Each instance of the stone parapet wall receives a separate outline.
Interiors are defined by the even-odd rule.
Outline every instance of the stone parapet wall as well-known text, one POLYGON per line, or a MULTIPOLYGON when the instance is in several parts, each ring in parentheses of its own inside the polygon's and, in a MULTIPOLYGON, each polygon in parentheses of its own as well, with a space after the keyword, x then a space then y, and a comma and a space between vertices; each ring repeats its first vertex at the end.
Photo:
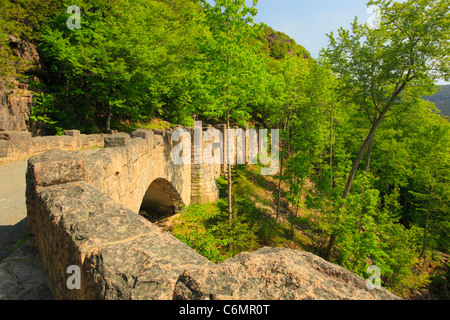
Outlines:
POLYGON ((70 130, 65 132, 65 136, 54 136, 32 137, 30 132, 24 131, 0 131, 0 163, 22 160, 55 148, 66 150, 76 150, 81 148, 104 147, 104 138, 109 135, 101 134, 85 135, 76 130, 70 130))
MULTIPOLYGON (((59 299, 172 299, 175 286, 180 274, 192 268, 211 265, 209 261, 167 233, 165 233, 142 217, 116 202, 97 189, 85 182, 80 181, 45 186, 38 186, 27 188, 28 222, 32 245, 38 248, 43 266, 51 282, 55 295, 59 299), (81 290, 69 290, 66 284, 68 277, 67 270, 68 266, 78 266, 81 271, 81 290)), ((33 163, 29 168, 33 172, 33 163)))
MULTIPOLYGON (((77 155, 83 158, 86 164, 86 175, 85 180, 134 212, 138 212, 144 196, 151 183, 158 178, 165 185, 164 181, 168 181, 179 194, 171 191, 171 198, 177 207, 188 206, 192 200, 192 186, 203 189, 203 196, 200 200, 201 203, 218 201, 218 190, 215 180, 220 174, 220 168, 214 165, 199 165, 197 170, 195 165, 174 165, 170 156, 175 143, 171 141, 172 130, 137 130, 130 134, 124 133, 108 135, 84 135, 76 130, 66 131, 66 136, 33 137, 27 132, 6 131, 0 132, 0 162, 15 161, 25 159, 55 149, 70 151, 85 149, 77 155), (192 184, 191 179, 193 170, 202 180, 192 184), (97 149, 92 147, 103 147, 97 149)), ((58 153, 57 158, 62 159, 67 156, 63 153, 58 153)))

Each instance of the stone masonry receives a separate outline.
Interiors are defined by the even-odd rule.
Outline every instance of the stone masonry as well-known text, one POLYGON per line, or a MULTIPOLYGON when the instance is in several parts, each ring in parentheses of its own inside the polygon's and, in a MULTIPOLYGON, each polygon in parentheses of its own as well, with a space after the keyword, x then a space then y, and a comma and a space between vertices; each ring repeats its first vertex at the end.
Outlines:
MULTIPOLYGON (((58 299, 157 299, 161 300, 180 299, 256 299, 399 299, 385 290, 369 290, 364 279, 309 253, 287 249, 265 248, 253 253, 244 253, 220 264, 212 263, 168 233, 163 231, 137 213, 147 189, 154 181, 164 181, 165 189, 173 200, 188 205, 194 199, 201 202, 201 198, 192 198, 192 165, 173 165, 169 159, 173 144, 170 138, 170 132, 138 130, 130 135, 121 134, 105 137, 105 149, 91 150, 83 153, 53 150, 30 159, 28 164, 26 197, 31 245, 38 250, 44 270, 58 299), (78 266, 81 271, 81 289, 70 290, 66 285, 68 277, 67 270, 68 266, 78 266)), ((203 175, 208 173, 215 177, 217 165, 210 168, 194 167, 203 175)), ((213 180, 200 177, 199 182, 213 180)))
POLYGON ((47 151, 56 148, 64 150, 74 150, 82 148, 103 147, 105 138, 108 135, 102 134, 86 135, 82 134, 77 130, 67 130, 64 136, 56 136, 32 137, 30 132, 24 131, 0 131, 0 163, 22 160, 47 151))

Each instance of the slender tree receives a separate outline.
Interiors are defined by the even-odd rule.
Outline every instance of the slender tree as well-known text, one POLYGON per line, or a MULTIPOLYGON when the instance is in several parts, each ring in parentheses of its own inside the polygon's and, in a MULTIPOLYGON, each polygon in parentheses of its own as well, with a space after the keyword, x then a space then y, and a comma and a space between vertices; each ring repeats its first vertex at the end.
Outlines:
POLYGON ((300 107, 304 105, 307 99, 305 89, 310 69, 309 62, 308 60, 294 56, 288 56, 290 57, 285 57, 281 64, 280 72, 282 80, 281 92, 278 97, 281 106, 280 111, 276 113, 282 123, 282 152, 280 152, 281 159, 280 172, 279 172, 277 196, 277 212, 276 216, 278 220, 280 215, 281 195, 281 185, 283 177, 284 167, 284 162, 290 143, 288 138, 288 134, 290 130, 290 126, 291 118, 296 116, 300 107))
MULTIPOLYGON (((211 37, 203 51, 206 56, 205 81, 208 85, 211 98, 208 108, 203 111, 203 115, 217 118, 226 119, 226 130, 231 129, 231 121, 241 122, 247 120, 250 115, 249 103, 254 102, 257 95, 258 90, 264 82, 265 67, 266 63, 260 49, 260 44, 256 40, 257 26, 253 26, 253 18, 257 12, 256 6, 258 1, 254 0, 251 7, 247 5, 245 0, 216 0, 213 6, 206 1, 202 1, 206 15, 206 21, 210 28, 211 37)), ((228 159, 230 153, 226 152, 228 184, 228 212, 230 224, 232 220, 232 159, 228 159)), ((230 137, 226 137, 227 142, 230 137)))

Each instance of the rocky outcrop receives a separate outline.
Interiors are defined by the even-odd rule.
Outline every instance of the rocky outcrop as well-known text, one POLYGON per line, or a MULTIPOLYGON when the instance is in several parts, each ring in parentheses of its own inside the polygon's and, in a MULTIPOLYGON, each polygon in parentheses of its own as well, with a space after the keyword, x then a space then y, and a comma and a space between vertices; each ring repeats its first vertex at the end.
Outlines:
POLYGON ((399 298, 386 290, 369 290, 364 279, 339 266, 328 262, 310 253, 284 248, 264 248, 252 253, 244 253, 213 267, 203 267, 194 271, 185 271, 179 278, 175 288, 174 295, 175 299, 190 300, 227 300, 231 299, 246 300, 390 300, 399 298))
POLYGON ((31 43, 27 41, 22 40, 12 35, 8 35, 8 39, 10 43, 10 47, 14 54, 15 55, 22 58, 23 60, 27 61, 32 64, 27 72, 37 74, 41 73, 43 69, 43 64, 41 59, 35 46, 31 43))
MULTIPOLYGON (((11 88, 7 87, 0 79, 0 131, 26 131, 30 129, 30 125, 29 120, 32 108, 33 98, 33 94, 28 88, 27 84, 15 81, 16 85, 11 88)), ((35 46, 29 42, 21 40, 11 35, 8 36, 13 54, 21 58, 30 65, 26 73, 32 76, 34 81, 41 82, 47 75, 35 46)))
POLYGON ((32 108, 32 98, 33 96, 31 92, 27 90, 18 88, 11 90, 4 88, 2 91, 0 87, 0 131, 6 130, 27 131, 28 129, 29 119, 32 108))
POLYGON ((54 296, 48 285, 48 280, 42 269, 41 263, 34 250, 27 241, 24 245, 15 251, 0 263, 0 300, 54 300, 54 296))
POLYGON ((285 57, 294 55, 306 59, 311 59, 309 52, 302 46, 297 44, 294 40, 287 35, 281 32, 276 31, 272 28, 267 26, 263 31, 264 38, 263 45, 263 50, 267 51, 270 56, 276 59, 284 59, 285 57))

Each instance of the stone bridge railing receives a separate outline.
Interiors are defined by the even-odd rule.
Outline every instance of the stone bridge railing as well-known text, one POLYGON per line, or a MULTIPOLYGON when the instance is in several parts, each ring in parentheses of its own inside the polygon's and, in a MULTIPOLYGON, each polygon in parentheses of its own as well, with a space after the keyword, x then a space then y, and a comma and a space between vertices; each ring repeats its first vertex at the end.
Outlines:
MULTIPOLYGON (((103 149, 80 152, 67 152, 59 150, 52 150, 30 159, 28 165, 26 194, 28 215, 27 219, 31 243, 39 252, 44 269, 49 278, 57 299, 300 299, 397 299, 385 290, 369 290, 364 279, 309 253, 287 249, 265 248, 253 253, 245 253, 220 264, 212 263, 168 233, 164 232, 137 213, 146 188, 155 178, 171 182, 186 206, 192 197, 192 165, 176 166, 167 161, 167 155, 172 147, 166 132, 137 131, 131 135, 118 135, 106 137, 103 149), (70 290, 66 283, 70 275, 66 272, 71 265, 79 268, 81 288, 70 290)), ((211 181, 217 174, 214 168, 195 167, 199 175, 209 173, 212 177, 199 177, 200 182, 211 181)))
POLYGON ((27 159, 32 156, 39 154, 52 149, 57 148, 64 150, 73 150, 85 148, 99 147, 103 147, 106 134, 101 134, 85 135, 76 130, 67 130, 64 136, 56 136, 32 137, 30 132, 22 131, 0 131, 0 163, 27 159))

